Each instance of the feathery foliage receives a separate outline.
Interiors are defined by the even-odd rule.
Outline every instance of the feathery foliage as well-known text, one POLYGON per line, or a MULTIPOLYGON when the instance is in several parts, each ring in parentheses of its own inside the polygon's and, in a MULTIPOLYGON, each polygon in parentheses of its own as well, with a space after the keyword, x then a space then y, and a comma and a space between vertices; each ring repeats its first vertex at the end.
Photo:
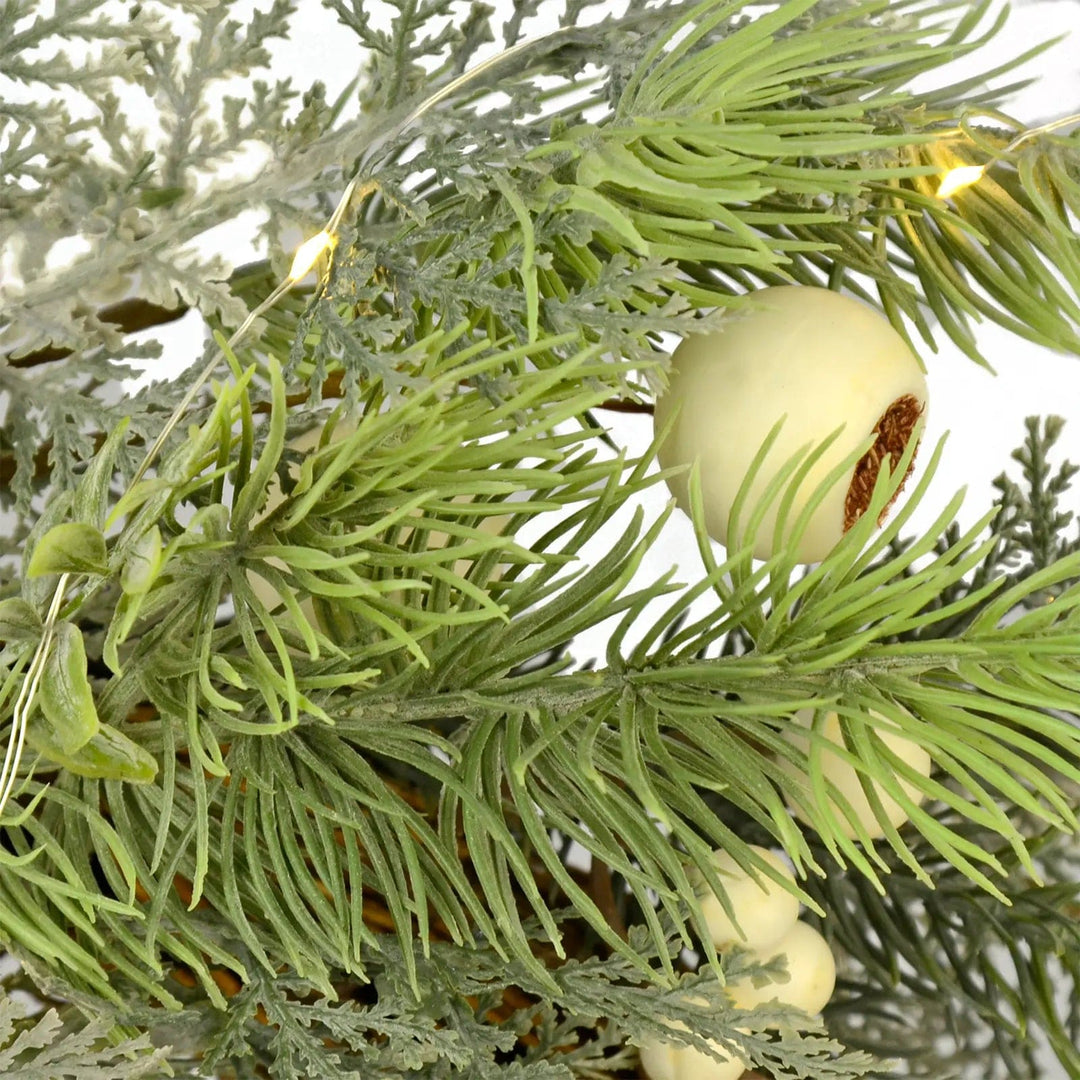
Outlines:
POLYGON ((74 1080, 136 1080, 140 1078, 160 1076, 167 1060, 168 1048, 154 1049, 146 1035, 116 1045, 109 1040, 107 1026, 101 1021, 94 1021, 76 1030, 68 1030, 54 1009, 50 1009, 35 1020, 24 1019, 17 1003, 7 996, 0 999, 0 1065, 4 1076, 17 1080, 52 1080, 60 1076, 74 1080))
MULTIPOLYGON (((57 5, 71 33, 107 43, 86 77, 66 60, 26 61, 24 53, 64 28, 12 2, 1 15, 0 75, 36 86, 70 86, 98 109, 104 157, 76 169, 74 126, 56 104, 1 106, 4 211, 18 230, 14 264, 23 278, 0 322, 5 504, 13 512, 0 603, 0 716, 9 724, 59 581, 58 634, 15 791, 0 822, 0 941, 24 961, 25 978, 79 1033, 56 1045, 75 1062, 109 1038, 150 1032, 168 1055, 131 1043, 131 1069, 163 1061, 227 1076, 599 1076, 637 1067, 632 1044, 693 1021, 686 1043, 713 1038, 777 1076, 855 1077, 876 1071, 933 998, 959 1033, 989 1026, 1005 1066, 1031 1062, 1024 1022, 1041 1029, 1072 1076, 1077 1022, 1048 1003, 1048 942, 1068 973, 1080 747, 1075 708, 1080 555, 1059 502, 1073 471, 1045 464, 1061 422, 1031 423, 1020 458, 1027 490, 1003 478, 996 510, 961 532, 954 499, 924 536, 900 539, 942 452, 882 531, 872 528, 906 470, 880 476, 870 509, 824 562, 800 577, 786 552, 755 566, 748 551, 764 508, 745 508, 745 544, 720 561, 694 510, 704 572, 689 584, 634 579, 667 519, 646 520, 637 497, 662 482, 653 447, 636 459, 613 447, 596 414, 613 399, 640 405, 664 382, 661 335, 722 324, 747 289, 783 282, 849 289, 932 343, 935 325, 979 361, 969 323, 982 314, 1037 342, 1078 353, 1077 136, 1034 139, 951 205, 930 197, 932 178, 956 159, 985 161, 1009 136, 969 124, 1004 95, 964 83, 916 93, 907 85, 998 30, 988 4, 864 0, 631 4, 620 14, 573 0, 547 39, 520 40, 535 5, 522 2, 500 28, 485 5, 400 2, 388 30, 360 3, 328 4, 370 56, 361 80, 335 103, 316 84, 291 117, 292 88, 259 82, 210 120, 208 91, 225 76, 255 74, 296 13, 282 1, 240 26, 216 5, 177 4, 195 34, 190 58, 177 59, 177 30, 153 13, 114 28, 90 1, 57 5), (718 846, 754 867, 753 841, 785 849, 802 877, 798 890, 851 961, 844 996, 830 1012, 851 1053, 791 1010, 734 1011, 717 980, 764 973, 739 953, 716 957, 689 879, 698 870, 722 894, 709 858, 718 846), (132 309, 107 305, 124 286, 160 313, 196 308, 222 342, 284 274, 279 258, 236 270, 194 256, 191 242, 252 204, 268 207, 267 239, 324 221, 345 175, 362 190, 316 287, 296 287, 227 359, 148 477, 131 479, 193 376, 116 398, 125 362, 155 355, 120 332, 132 309), (911 822, 877 845, 822 774, 820 733, 803 752, 784 735, 801 708, 840 715, 845 748, 881 821, 883 792, 906 806, 911 822), (162 139, 128 138, 108 78, 151 87, 161 108, 162 139), (249 181, 200 188, 196 178, 250 139, 268 151, 269 166, 249 181), (931 753, 936 772, 918 775, 875 734, 874 713, 931 753), (52 240, 78 231, 88 251, 64 273, 41 273, 52 240), (571 640, 617 616, 603 666, 593 670, 571 640), (508 49, 438 101, 481 45, 499 38, 508 49), (994 956, 969 964, 989 926, 1013 959, 1004 978, 994 956), (592 858, 585 875, 567 859, 571 842, 592 858), (700 949, 701 969, 689 974, 681 946, 700 949)), ((792 459, 770 488, 784 521, 810 460, 792 459)))
POLYGON ((997 853, 1010 868, 1010 906, 971 892, 951 868, 917 845, 912 853, 934 875, 935 889, 928 891, 897 865, 887 878, 887 895, 872 894, 856 877, 839 875, 809 883, 816 900, 831 913, 820 925, 853 959, 856 976, 845 982, 830 1008, 830 1023, 848 1045, 883 1047, 879 1029, 858 1033, 847 1019, 872 1014, 888 1024, 882 1004, 898 999, 888 1040, 895 1054, 911 1059, 916 1075, 938 1075, 945 1061, 977 1061, 987 1077, 1044 1074, 1047 1046, 1065 1076, 1076 1074, 1079 1021, 1076 993, 1080 947, 1076 923, 1077 882, 1076 846, 1026 821, 1027 847, 1041 876, 1033 881, 991 830, 971 829, 968 838, 997 853), (922 1028, 919 1007, 939 1013, 939 1023, 922 1028), (880 944, 869 939, 867 929, 872 928, 880 944))

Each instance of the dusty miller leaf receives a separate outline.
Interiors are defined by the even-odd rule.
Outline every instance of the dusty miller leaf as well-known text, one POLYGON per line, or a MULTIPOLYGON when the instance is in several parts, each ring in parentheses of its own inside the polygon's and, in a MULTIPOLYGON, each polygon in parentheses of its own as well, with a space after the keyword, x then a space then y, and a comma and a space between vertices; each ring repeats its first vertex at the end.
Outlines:
POLYGON ((0 991, 0 1075, 10 1080, 126 1080, 160 1076, 167 1068, 169 1047, 154 1048, 146 1034, 115 1045, 109 1038, 110 1025, 99 1020, 74 1029, 66 1025, 55 1009, 50 1009, 33 1020, 24 1019, 21 1006, 0 991))

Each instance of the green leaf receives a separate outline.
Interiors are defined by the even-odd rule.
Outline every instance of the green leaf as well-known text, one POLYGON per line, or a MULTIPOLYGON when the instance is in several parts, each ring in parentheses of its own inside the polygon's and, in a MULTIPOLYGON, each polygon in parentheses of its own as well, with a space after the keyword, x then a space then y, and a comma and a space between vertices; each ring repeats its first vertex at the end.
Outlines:
POLYGON ((0 642, 35 640, 41 636, 42 622, 36 610, 28 603, 20 597, 11 597, 0 602, 0 642))
POLYGON ((174 186, 172 187, 153 187, 143 188, 139 197, 139 204, 142 209, 150 210, 170 205, 184 197, 189 192, 183 187, 174 186))
POLYGON ((566 208, 590 214, 600 219, 637 253, 648 254, 649 248, 648 243, 635 228, 631 219, 617 206, 591 187, 575 184, 566 186, 569 196, 561 205, 566 208))
POLYGON ((55 742, 65 754, 75 753, 90 740, 99 729, 99 722, 92 689, 87 674, 87 660, 81 631, 71 623, 64 622, 56 625, 54 642, 48 656, 37 698, 38 706, 51 728, 55 742))
POLYGON ((70 522, 53 527, 40 540, 31 557, 27 573, 31 577, 66 573, 89 574, 107 574, 107 551, 104 537, 100 530, 82 522, 70 522))
POLYGON ((26 739, 32 747, 44 756, 76 775, 98 779, 129 781, 135 783, 150 783, 155 779, 158 769, 157 761, 149 752, 111 725, 101 725, 96 733, 76 751, 70 752, 40 729, 29 726, 26 739))
POLYGON ((118 648, 124 642, 138 618, 144 604, 168 559, 168 552, 163 553, 161 535, 157 525, 152 525, 145 533, 132 543, 125 556, 120 573, 120 584, 123 594, 117 603, 113 618, 109 625, 102 648, 102 658, 113 672, 119 674, 121 670, 118 648))
POLYGON ((130 549, 124 562, 120 575, 121 588, 125 595, 135 597, 145 596, 152 586, 163 566, 161 532, 154 524, 130 549))
POLYGON ((279 363, 271 356, 266 359, 271 384, 272 404, 269 430, 262 452, 256 465, 241 488, 236 493, 231 522, 233 528, 248 525, 255 514, 266 501, 270 479, 276 468, 285 445, 286 422, 288 413, 284 383, 279 363))
POLYGON ((72 514, 75 521, 102 526, 108 516, 111 490, 117 458, 124 446, 130 422, 129 417, 124 417, 110 432, 104 444, 93 457, 74 494, 72 514))

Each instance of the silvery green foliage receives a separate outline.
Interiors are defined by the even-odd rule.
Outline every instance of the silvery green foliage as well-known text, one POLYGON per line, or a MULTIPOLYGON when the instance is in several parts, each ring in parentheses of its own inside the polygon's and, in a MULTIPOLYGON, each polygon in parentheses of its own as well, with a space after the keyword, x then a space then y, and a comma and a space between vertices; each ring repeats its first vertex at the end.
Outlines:
MULTIPOLYGON (((304 89, 264 78, 269 43, 286 35, 294 5, 279 0, 240 25, 225 4, 146 4, 116 25, 90 0, 41 18, 30 3, 6 4, 0 68, 24 92, 0 105, 7 258, 23 284, 7 284, 1 329, 7 454, 0 462, 21 513, 44 482, 69 488, 102 434, 130 414, 132 436, 151 440, 183 388, 175 384, 118 404, 113 386, 128 360, 153 358, 154 342, 133 350, 117 329, 115 301, 182 312, 190 304, 215 325, 235 326, 258 293, 223 260, 197 257, 190 242, 253 205, 270 210, 263 232, 280 277, 283 230, 324 221, 345 171, 378 184, 339 246, 331 289, 354 297, 366 314, 345 328, 339 311, 322 299, 263 339, 266 347, 289 353, 318 400, 328 362, 340 363, 350 404, 363 377, 398 378, 393 354, 415 341, 426 312, 437 310, 516 337, 571 330, 631 365, 652 355, 658 332, 686 332, 700 312, 742 289, 787 280, 842 283, 871 298, 847 269, 874 280, 878 300, 901 330, 907 317, 929 341, 928 303, 944 330, 978 359, 968 322, 983 313, 1038 341, 1075 350, 1077 312, 1046 265, 1071 273, 1077 258, 1066 209, 1075 201, 1076 151, 1066 138, 1030 150, 1017 181, 966 201, 975 235, 926 198, 927 151, 911 148, 966 107, 995 105, 999 92, 962 84, 915 95, 894 91, 906 81, 976 47, 985 3, 966 13, 954 38, 927 40, 932 5, 801 3, 770 17, 767 34, 739 7, 719 12, 648 76, 655 39, 694 10, 685 0, 613 14, 604 5, 570 3, 555 34, 497 62, 445 104, 402 126, 429 89, 446 83, 486 41, 517 42, 536 5, 518 4, 505 20, 481 5, 438 0, 401 6, 387 27, 361 5, 337 0, 329 5, 371 57, 340 99, 328 102, 320 83, 304 89), (196 185, 242 145, 262 148, 269 165, 248 182, 196 185), (120 78, 147 93, 160 117, 159 133, 146 135, 128 121, 109 83, 120 78), (44 256, 57 240, 76 236, 88 250, 64 272, 42 274, 44 256), (92 50, 87 62, 23 57, 65 37, 92 50), (211 109, 208 97, 227 76, 250 79, 251 92, 211 109), (1037 298, 1017 309, 1013 264, 1020 265, 1037 298), (694 139, 667 145, 664 126, 694 122, 694 139), (79 119, 54 96, 60 87, 96 119, 79 119), (733 73, 753 61, 762 74, 744 85, 733 73), (804 35, 820 25, 818 49, 801 51, 804 35), (303 366, 304 334, 319 326, 303 366), (361 115, 342 119, 354 93, 361 115), (861 93, 867 80, 881 80, 878 93, 861 93), (794 109, 803 128, 782 126, 794 109), (424 156, 408 161, 419 136, 424 156), (1022 227, 1001 228, 1002 214, 1022 227)), ((135 455, 124 449, 118 467, 129 475, 135 455)))
POLYGON ((224 264, 199 260, 182 249, 185 241, 209 226, 196 211, 200 228, 186 220, 198 204, 213 201, 196 197, 191 169, 212 169, 245 138, 279 127, 291 93, 284 83, 245 102, 229 101, 221 117, 209 116, 205 99, 208 88, 232 75, 250 76, 268 61, 264 40, 285 33, 292 4, 276 3, 267 14, 256 14, 246 28, 227 18, 227 4, 136 5, 131 19, 119 23, 105 13, 102 1, 60 2, 49 19, 35 14, 35 3, 5 4, 0 42, 0 73, 33 91, 37 101, 0 103, 0 117, 7 135, 2 167, 8 227, 15 230, 17 271, 26 284, 12 299, 3 342, 23 354, 51 343, 57 347, 116 347, 118 338, 91 314, 105 302, 125 296, 137 276, 139 297, 171 308, 179 301, 198 304, 205 312, 241 310, 223 282, 224 264), (109 85, 116 77, 145 90, 160 110, 162 137, 155 142, 129 123, 109 85), (62 274, 43 275, 44 256, 56 240, 81 235, 90 250, 62 274), (94 45, 83 64, 55 50, 49 60, 23 60, 29 49, 54 47, 64 41, 94 45), (80 110, 90 109, 98 119, 73 121, 70 109, 49 93, 60 88, 75 92, 80 110), (165 15, 189 19, 197 38, 190 54, 165 15))
MULTIPOLYGON (((389 939, 372 958, 370 981, 339 1000, 323 995, 310 981, 291 973, 275 975, 256 969, 224 1012, 196 994, 187 994, 183 1014, 148 1009, 138 998, 122 1006, 96 1005, 100 1018, 69 1041, 66 1061, 96 1036, 103 1023, 124 1020, 148 1029, 155 1044, 169 1043, 168 1059, 177 1073, 235 1077, 269 1076, 310 1080, 392 1080, 404 1075, 442 1080, 456 1077, 489 1080, 600 1080, 636 1068, 636 1051, 626 1042, 673 1034, 665 1020, 689 1020, 692 1031, 671 1036, 699 1048, 706 1039, 719 1039, 782 1076, 814 1075, 833 1080, 851 1080, 872 1074, 876 1062, 866 1052, 845 1050, 816 1022, 808 1023, 793 1010, 774 1005, 739 1014, 739 1031, 733 1028, 734 1014, 712 972, 685 976, 675 985, 661 990, 641 985, 637 967, 620 957, 572 959, 553 971, 553 980, 540 985, 522 965, 508 962, 486 943, 409 945, 409 958, 389 939), (415 968, 420 974, 419 989, 412 985, 405 972, 415 968), (764 1031, 765 1022, 781 1026, 780 1036, 764 1031)), ((777 976, 782 962, 763 963, 739 955, 726 965, 732 977, 777 976)), ((648 936, 634 929, 629 944, 647 961, 656 961, 648 936)), ((44 980, 52 993, 71 992, 84 1010, 94 1005, 57 980, 44 980)), ((72 1072, 72 1080, 104 1080, 104 1074, 72 1072)), ((44 1080, 46 1073, 14 1073, 21 1080, 44 1080)), ((677 940, 664 943, 669 957, 679 950, 677 940)), ((128 1080, 129 1074, 118 1069, 110 1080, 128 1080)), ((143 1050, 140 1043, 118 1049, 143 1050)), ((131 1077, 156 1074, 133 1071, 131 1077)))
POLYGON ((131 1080, 160 1077, 166 1073, 169 1048, 154 1048, 146 1034, 117 1043, 110 1037, 110 1024, 101 1019, 75 1027, 66 1025, 56 1010, 51 1008, 32 1019, 24 1019, 22 1007, 0 989, 0 1073, 9 1080, 131 1080))
MULTIPOLYGON (((97 444, 94 437, 130 415, 132 435, 151 440, 178 393, 165 385, 135 398, 118 400, 118 381, 130 373, 129 360, 153 360, 161 347, 127 343, 109 316, 109 305, 136 295, 140 303, 170 309, 193 305, 206 315, 241 318, 244 307, 225 282, 230 268, 222 260, 201 258, 186 246, 190 239, 236 212, 213 194, 196 195, 193 169, 212 170, 245 140, 279 131, 293 91, 284 83, 258 86, 247 100, 228 100, 220 118, 209 115, 205 95, 223 77, 252 75, 269 60, 264 41, 285 32, 292 5, 279 2, 244 26, 227 18, 228 5, 195 2, 138 5, 120 22, 97 0, 61 1, 47 18, 37 13, 36 3, 11 2, 0 11, 0 74, 19 86, 19 95, 0 99, 0 209, 10 266, 22 286, 5 283, 0 348, 9 355, 0 373, 5 409, 5 495, 12 491, 21 512, 46 475, 54 486, 68 487, 97 444), (143 89, 158 108, 163 135, 156 141, 128 121, 111 86, 116 78, 143 89), (67 270, 46 273, 44 257, 58 240, 80 237, 85 251, 67 270), (172 19, 186 20, 196 39, 191 53, 182 47, 172 19), (72 119, 75 108, 95 119, 72 119), (48 58, 28 58, 39 48, 48 58), (71 58, 57 45, 69 42, 71 58)), ((124 450, 120 465, 129 474, 137 454, 124 450)))
MULTIPOLYGON (((1009 906, 966 889, 950 866, 935 869, 936 889, 930 892, 920 887, 900 865, 893 866, 887 895, 879 896, 848 875, 812 882, 809 889, 830 913, 843 913, 820 922, 823 933, 850 958, 842 994, 833 1002, 833 1032, 851 1047, 894 1046, 913 1076, 938 1077, 946 1067, 952 1075, 1000 1080, 1021 1075, 1047 1075, 1050 1060, 1071 1078, 1080 1067, 1080 928, 1075 917, 1080 896, 1080 853, 1074 840, 1013 813, 1032 836, 1030 844, 1042 880, 1034 881, 1014 864, 994 831, 970 831, 969 838, 991 850, 998 849, 1013 876, 1009 906), (876 939, 865 934, 867 925, 875 927, 876 939)), ((913 853, 924 865, 933 865, 933 857, 916 843, 913 853)))

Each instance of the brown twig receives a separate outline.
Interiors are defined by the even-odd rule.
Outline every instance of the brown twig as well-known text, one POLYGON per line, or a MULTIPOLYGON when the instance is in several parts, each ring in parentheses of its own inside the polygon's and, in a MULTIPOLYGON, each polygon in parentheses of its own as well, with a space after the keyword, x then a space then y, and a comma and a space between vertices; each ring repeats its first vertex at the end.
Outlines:
MULTIPOLYGON (((166 308, 135 297, 104 307, 97 312, 97 317, 100 321, 115 324, 124 335, 178 320, 190 310, 189 306, 182 304, 175 308, 166 308)), ((49 346, 15 358, 10 352, 5 358, 8 365, 18 369, 26 369, 67 358, 74 350, 64 347, 49 346)))
POLYGON ((654 405, 650 403, 637 402, 614 398, 606 400, 597 407, 605 410, 625 413, 654 415, 654 405))

